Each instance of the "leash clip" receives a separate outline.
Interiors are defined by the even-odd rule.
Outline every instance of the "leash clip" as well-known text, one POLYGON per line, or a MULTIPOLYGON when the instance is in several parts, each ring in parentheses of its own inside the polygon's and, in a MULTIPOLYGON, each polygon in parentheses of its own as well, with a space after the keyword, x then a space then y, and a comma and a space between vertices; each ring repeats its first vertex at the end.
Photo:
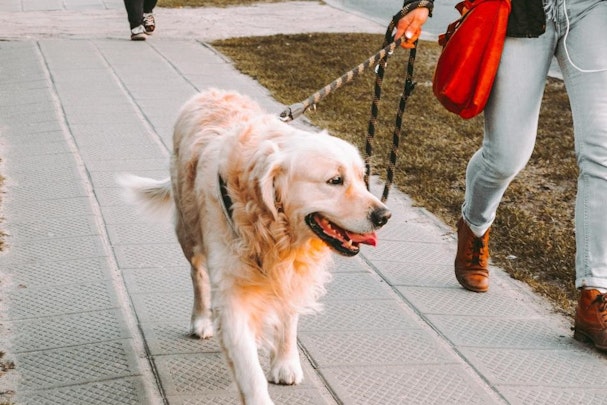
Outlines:
POLYGON ((297 103, 288 107, 280 113, 279 118, 284 122, 289 122, 297 118, 302 115, 305 111, 305 107, 303 103, 297 103))

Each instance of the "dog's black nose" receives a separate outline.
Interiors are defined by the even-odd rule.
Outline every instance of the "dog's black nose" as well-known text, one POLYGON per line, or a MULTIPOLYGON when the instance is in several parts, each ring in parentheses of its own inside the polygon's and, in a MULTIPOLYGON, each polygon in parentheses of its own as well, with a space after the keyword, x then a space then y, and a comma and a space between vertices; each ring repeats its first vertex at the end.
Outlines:
POLYGON ((373 224, 377 227, 380 227, 386 224, 391 216, 391 212, 386 208, 384 207, 380 207, 382 208, 377 208, 372 211, 371 214, 371 220, 373 224))

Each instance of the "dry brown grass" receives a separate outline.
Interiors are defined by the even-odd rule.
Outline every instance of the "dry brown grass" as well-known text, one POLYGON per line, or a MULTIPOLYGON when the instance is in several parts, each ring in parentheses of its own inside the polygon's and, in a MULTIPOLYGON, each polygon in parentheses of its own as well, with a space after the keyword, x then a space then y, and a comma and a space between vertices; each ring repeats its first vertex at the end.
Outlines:
MULTIPOLYGON (((549 79, 542 108, 536 149, 527 167, 509 188, 500 207, 493 229, 491 244, 493 261, 516 278, 527 282, 537 291, 548 297, 565 313, 571 314, 576 297, 574 286, 574 252, 573 215, 577 170, 573 148, 571 115, 567 96, 562 81, 549 79)), ((396 184, 405 193, 449 224, 455 224, 463 198, 465 169, 468 160, 480 144, 482 136, 482 117, 465 121, 443 109, 431 93, 432 72, 440 49, 435 43, 420 42, 415 65, 416 88, 408 103, 403 128, 399 161, 396 170, 396 184)), ((267 88, 278 101, 288 105, 302 100, 378 50, 382 42, 382 36, 365 34, 302 34, 227 40, 214 43, 215 47, 233 60, 238 69, 254 78, 267 88)), ((365 139, 374 78, 369 71, 353 83, 339 90, 320 103, 316 112, 308 112, 307 116, 317 125, 362 147, 365 139)), ((380 119, 374 154, 376 172, 383 174, 390 146, 394 117, 401 92, 407 53, 401 49, 389 61, 380 111, 380 119)))

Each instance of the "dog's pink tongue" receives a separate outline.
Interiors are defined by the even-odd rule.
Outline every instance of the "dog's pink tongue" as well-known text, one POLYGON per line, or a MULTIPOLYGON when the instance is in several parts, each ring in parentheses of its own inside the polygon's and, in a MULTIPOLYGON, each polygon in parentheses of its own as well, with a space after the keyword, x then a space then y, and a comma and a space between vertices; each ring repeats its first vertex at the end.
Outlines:
POLYGON ((377 236, 375 232, 372 232, 363 234, 359 234, 347 232, 347 234, 351 241, 358 243, 367 244, 372 246, 376 246, 377 244, 377 236))

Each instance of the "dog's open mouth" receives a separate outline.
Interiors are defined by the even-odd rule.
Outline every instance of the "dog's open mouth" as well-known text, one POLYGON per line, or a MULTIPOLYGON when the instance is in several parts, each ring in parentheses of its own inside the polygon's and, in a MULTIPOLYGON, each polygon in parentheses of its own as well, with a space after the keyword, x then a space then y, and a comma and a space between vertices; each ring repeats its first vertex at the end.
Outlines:
POLYGON ((305 221, 314 233, 322 240, 339 253, 346 256, 354 256, 360 252, 360 244, 366 244, 376 246, 377 242, 377 237, 375 232, 371 232, 362 234, 351 232, 340 227, 334 223, 317 213, 312 213, 305 216, 305 221))

